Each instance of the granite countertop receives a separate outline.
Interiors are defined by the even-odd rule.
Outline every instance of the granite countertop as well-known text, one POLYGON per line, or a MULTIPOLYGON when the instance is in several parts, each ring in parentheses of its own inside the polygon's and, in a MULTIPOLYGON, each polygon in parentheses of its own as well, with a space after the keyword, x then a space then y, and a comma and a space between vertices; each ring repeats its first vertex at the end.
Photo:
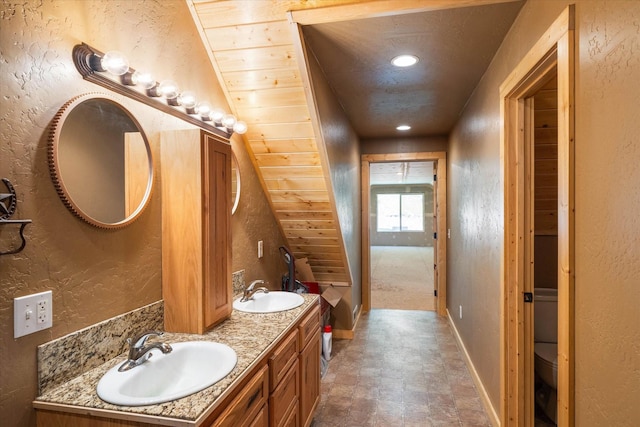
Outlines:
POLYGON ((123 354, 39 396, 33 403, 34 408, 99 416, 165 425, 180 426, 197 426, 212 412, 223 399, 218 399, 222 396, 226 397, 231 391, 233 386, 246 377, 257 362, 273 348, 276 341, 293 327, 293 326, 312 305, 319 304, 319 296, 314 294, 303 294, 304 302, 301 306, 288 311, 265 314, 254 314, 241 312, 234 310, 230 318, 203 335, 166 333, 162 337, 162 342, 173 343, 188 341, 213 341, 227 344, 236 351, 238 358, 236 365, 230 374, 212 386, 192 395, 173 401, 154 405, 130 407, 113 405, 105 402, 97 396, 96 387, 99 380, 110 368, 125 361, 127 355, 123 354))

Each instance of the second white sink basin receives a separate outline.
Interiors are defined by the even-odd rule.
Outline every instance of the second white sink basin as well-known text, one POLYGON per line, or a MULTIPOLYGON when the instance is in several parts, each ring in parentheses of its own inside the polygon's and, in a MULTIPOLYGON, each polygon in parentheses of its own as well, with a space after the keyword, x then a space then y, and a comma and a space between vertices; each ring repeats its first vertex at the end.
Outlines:
POLYGON ((292 292, 276 291, 271 291, 268 293, 259 292, 253 295, 253 298, 245 302, 240 302, 241 297, 233 302, 233 308, 239 311, 253 313, 271 313, 289 310, 297 307, 303 304, 304 298, 300 295, 292 292))
POLYGON ((237 356, 234 350, 225 344, 205 341, 193 341, 171 344, 172 352, 164 354, 159 350, 155 349, 151 351, 153 356, 144 363, 124 372, 118 372, 120 363, 112 368, 102 377, 97 386, 97 392, 100 398, 110 403, 123 406, 138 406, 155 404, 175 400, 189 395, 204 389, 226 377, 233 369, 237 362, 237 356))

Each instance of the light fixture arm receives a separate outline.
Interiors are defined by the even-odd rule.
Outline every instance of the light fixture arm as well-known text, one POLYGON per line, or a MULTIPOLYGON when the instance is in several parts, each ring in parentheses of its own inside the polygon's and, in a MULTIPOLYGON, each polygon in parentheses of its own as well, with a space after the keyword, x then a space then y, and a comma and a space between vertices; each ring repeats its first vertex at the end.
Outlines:
MULTIPOLYGON (((92 67, 97 59, 104 56, 103 53, 84 43, 74 46, 72 53, 73 61, 77 69, 84 79, 117 93, 138 101, 199 127, 228 140, 234 131, 228 132, 212 124, 190 115, 180 109, 165 103, 158 98, 153 97, 142 91, 121 82, 120 77, 112 77, 106 73, 96 72, 92 67)), ((130 67, 127 75, 131 75, 136 71, 130 67)))

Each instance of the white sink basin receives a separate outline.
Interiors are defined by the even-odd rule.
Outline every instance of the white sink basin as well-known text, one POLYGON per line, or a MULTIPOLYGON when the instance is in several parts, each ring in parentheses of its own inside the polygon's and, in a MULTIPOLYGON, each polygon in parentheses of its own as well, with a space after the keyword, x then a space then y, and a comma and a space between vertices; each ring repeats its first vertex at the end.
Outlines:
POLYGON ((271 313, 289 310, 297 307, 303 304, 304 298, 298 294, 290 292, 278 291, 271 291, 268 293, 259 292, 253 295, 253 298, 245 302, 240 302, 241 297, 233 302, 233 308, 239 311, 253 313, 271 313))
POLYGON ((100 398, 110 403, 123 406, 136 406, 156 404, 178 399, 189 395, 204 389, 223 379, 236 366, 237 356, 234 350, 225 344, 201 341, 170 344, 174 351, 164 354, 158 349, 152 350, 153 356, 144 363, 124 372, 118 372, 121 363, 111 369, 102 377, 97 386, 97 392, 100 398))

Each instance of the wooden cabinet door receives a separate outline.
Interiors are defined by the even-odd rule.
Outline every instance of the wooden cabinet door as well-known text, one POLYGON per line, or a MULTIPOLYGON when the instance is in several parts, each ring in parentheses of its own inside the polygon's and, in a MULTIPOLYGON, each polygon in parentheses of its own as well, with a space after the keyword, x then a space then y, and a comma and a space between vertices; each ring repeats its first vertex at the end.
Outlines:
POLYGON ((225 319, 230 315, 232 310, 231 255, 231 208, 230 204, 231 196, 231 146, 214 138, 211 134, 202 132, 203 168, 203 209, 202 213, 203 221, 203 275, 204 327, 207 329, 225 319))
POLYGON ((165 330, 171 332, 202 334, 212 326, 228 317, 232 310, 230 215, 231 169, 231 146, 223 140, 200 130, 164 131, 161 136, 162 218, 162 271, 163 297, 165 304, 165 330))
POLYGON ((314 412, 320 399, 320 364, 321 336, 319 326, 316 333, 300 354, 300 380, 301 382, 299 398, 300 422, 302 426, 307 427, 311 424, 314 412))

